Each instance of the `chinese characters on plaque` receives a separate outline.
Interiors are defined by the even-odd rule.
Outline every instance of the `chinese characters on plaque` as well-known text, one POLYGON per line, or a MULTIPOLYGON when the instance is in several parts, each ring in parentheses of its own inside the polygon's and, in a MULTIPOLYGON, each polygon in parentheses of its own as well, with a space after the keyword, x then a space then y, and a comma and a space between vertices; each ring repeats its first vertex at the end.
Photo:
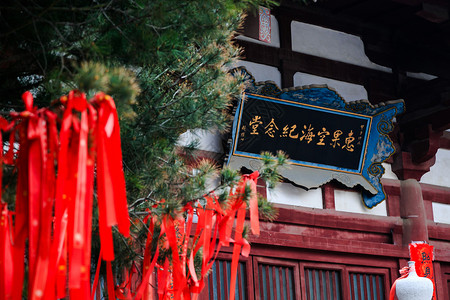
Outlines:
POLYGON ((344 114, 339 111, 284 101, 247 94, 240 108, 238 136, 234 148, 234 154, 252 157, 259 155, 263 150, 275 153, 279 150, 286 152, 294 164, 309 166, 320 166, 324 168, 337 169, 342 168, 349 172, 360 172, 365 145, 365 141, 370 125, 370 117, 354 114, 344 114))
POLYGON ((384 171, 382 163, 396 151, 388 135, 393 130, 393 118, 404 111, 404 104, 402 100, 391 101, 374 106, 367 101, 346 102, 333 90, 325 86, 311 86, 283 91, 270 82, 256 83, 251 75, 244 69, 240 68, 235 72, 241 72, 248 80, 247 92, 238 104, 234 120, 230 150, 226 163, 232 168, 245 167, 252 170, 257 170, 261 163, 261 152, 269 152, 273 154, 280 150, 286 153, 290 160, 290 166, 281 171, 281 175, 294 183, 309 189, 318 187, 332 180, 336 180, 349 187, 361 186, 364 203, 367 207, 373 207, 386 198, 381 182, 384 171))
MULTIPOLYGON (((356 143, 353 130, 352 128, 345 138, 341 138, 343 131, 339 129, 335 130, 329 139, 330 143, 324 142, 325 138, 330 135, 330 132, 324 127, 316 129, 310 123, 307 125, 303 125, 303 129, 297 129, 297 124, 291 125, 287 124, 280 130, 276 124, 281 122, 275 122, 273 117, 266 126, 262 125, 259 129, 259 125, 265 124, 261 120, 261 116, 255 115, 249 122, 251 129, 250 135, 259 135, 261 133, 273 138, 279 137, 282 138, 289 138, 309 143, 313 142, 313 144, 321 146, 330 146, 334 149, 344 149, 352 153, 355 149, 355 143, 360 146, 365 125, 360 125, 361 129, 356 143)), ((244 124, 241 128, 240 141, 244 143, 247 129, 247 126, 244 124)))

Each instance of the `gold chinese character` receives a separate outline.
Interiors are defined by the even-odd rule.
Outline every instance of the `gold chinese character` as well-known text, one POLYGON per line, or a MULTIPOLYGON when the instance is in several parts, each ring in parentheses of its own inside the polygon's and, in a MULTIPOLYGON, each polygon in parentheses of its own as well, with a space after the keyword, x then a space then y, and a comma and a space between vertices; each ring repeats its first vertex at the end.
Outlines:
POLYGON ((298 138, 298 134, 299 136, 298 132, 295 136, 293 133, 294 130, 296 129, 297 125, 293 125, 292 127, 291 125, 291 129, 289 133, 289 137, 294 139, 298 138))
POLYGON ((340 144, 338 143, 340 139, 340 134, 341 136, 343 132, 340 130, 336 130, 333 134, 334 139, 333 137, 332 141, 333 142, 329 144, 333 146, 334 149, 336 146, 340 146, 340 144))
POLYGON ((257 130, 260 124, 262 124, 261 117, 259 116, 255 116, 249 123, 249 125, 252 127, 252 131, 249 133, 253 135, 258 135, 259 133, 258 134, 257 130))
POLYGON ((351 130, 348 135, 349 136, 345 138, 345 143, 342 147, 342 149, 344 149, 350 152, 353 152, 354 150, 354 145, 351 143, 356 139, 353 136, 353 131, 351 130))
POLYGON ((322 129, 324 131, 320 131, 316 134, 319 136, 319 143, 318 141, 317 145, 325 145, 325 143, 323 141, 327 135, 331 135, 330 134, 326 129, 324 126, 322 129))
POLYGON ((311 127, 311 125, 310 123, 308 127, 306 127, 306 125, 303 126, 305 130, 302 130, 302 137, 301 135, 300 140, 301 142, 304 138, 307 142, 308 143, 310 143, 315 136, 315 135, 312 131, 314 128, 311 127), (304 131, 307 130, 306 132, 304 131))
POLYGON ((268 129, 264 132, 267 134, 271 137, 273 138, 274 136, 275 129, 278 130, 278 128, 275 123, 273 118, 272 118, 270 123, 264 127, 266 128, 264 129, 268 129))
POLYGON ((363 135, 363 132, 365 125, 361 125, 360 128, 361 126, 360 135, 360 136, 363 135))
POLYGON ((296 134, 294 134, 294 132, 297 127, 295 124, 291 126, 287 125, 283 128, 283 133, 279 136, 281 137, 285 137, 289 136, 290 138, 297 139, 299 135, 298 133, 296 134))
POLYGON ((241 135, 245 135, 246 127, 246 125, 243 125, 241 128, 241 135))
POLYGON ((281 135, 279 136, 282 137, 287 137, 288 135, 289 125, 287 125, 283 127, 283 130, 281 135))

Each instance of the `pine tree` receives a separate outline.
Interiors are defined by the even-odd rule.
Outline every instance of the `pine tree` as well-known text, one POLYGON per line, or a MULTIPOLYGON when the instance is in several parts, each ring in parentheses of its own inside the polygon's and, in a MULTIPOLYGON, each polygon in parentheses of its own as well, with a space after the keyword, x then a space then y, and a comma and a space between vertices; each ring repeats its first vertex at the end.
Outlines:
MULTIPOLYGON (((78 89, 90 95, 101 90, 113 96, 118 106, 121 123, 124 170, 126 175, 129 208, 131 217, 144 218, 146 208, 160 214, 179 214, 179 208, 188 202, 200 198, 211 189, 207 183, 211 175, 218 172, 217 167, 204 161, 197 161, 193 155, 196 143, 184 148, 176 146, 179 135, 191 129, 225 130, 229 124, 228 116, 231 100, 242 92, 242 81, 227 73, 227 66, 239 57, 240 51, 231 41, 242 20, 244 10, 253 11, 260 5, 273 6, 272 0, 152 0, 120 0, 100 1, 47 0, 43 1, 22 0, 18 1, 3 1, 0 5, 0 96, 3 115, 12 110, 21 110, 20 94, 26 90, 32 91, 39 106, 50 106, 50 101, 73 89, 78 89), (163 199, 167 202, 162 212, 153 206, 163 199)), ((115 245, 118 254, 117 269, 139 258, 140 252, 130 248, 126 241, 117 235, 115 245)), ((221 172, 222 184, 216 187, 226 196, 226 187, 236 183, 239 177, 236 172, 225 170, 221 172)), ((285 161, 281 155, 277 161, 266 158, 266 168, 262 173, 266 178, 276 179, 275 169, 285 161)), ((135 226, 137 241, 144 242, 144 226, 135 226)), ((5 199, 13 205, 12 197, 5 199)))

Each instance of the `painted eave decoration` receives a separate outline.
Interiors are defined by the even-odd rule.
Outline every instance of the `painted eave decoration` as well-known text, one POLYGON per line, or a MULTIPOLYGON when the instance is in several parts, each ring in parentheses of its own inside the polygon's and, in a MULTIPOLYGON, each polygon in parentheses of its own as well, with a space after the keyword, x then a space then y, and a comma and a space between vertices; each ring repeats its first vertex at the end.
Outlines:
POLYGON ((380 179, 385 170, 382 164, 396 151, 388 135, 393 129, 393 118, 404 111, 404 100, 391 101, 373 106, 366 100, 347 102, 335 91, 325 85, 305 86, 293 89, 282 90, 273 82, 256 83, 252 75, 244 68, 236 68, 233 72, 238 72, 245 77, 247 85, 245 93, 238 102, 233 125, 231 146, 227 161, 228 166, 238 169, 244 167, 255 171, 261 164, 261 153, 267 151, 275 154, 279 149, 290 157, 290 165, 281 171, 281 175, 293 182, 308 189, 316 188, 334 179, 349 187, 361 186, 363 188, 362 197, 365 205, 371 209, 386 198, 380 179))
POLYGON ((270 9, 260 6, 259 9, 259 40, 270 44, 271 42, 271 14, 270 9))

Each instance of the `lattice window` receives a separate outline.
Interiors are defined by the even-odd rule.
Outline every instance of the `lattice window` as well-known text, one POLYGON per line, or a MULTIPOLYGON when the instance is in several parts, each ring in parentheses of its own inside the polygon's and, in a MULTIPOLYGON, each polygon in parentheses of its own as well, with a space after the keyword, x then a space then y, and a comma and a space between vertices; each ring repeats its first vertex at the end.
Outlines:
POLYGON ((350 290, 352 300, 385 300, 384 293, 385 289, 384 282, 384 276, 378 274, 356 273, 349 272, 349 276, 350 290))
MULTIPOLYGON (((200 295, 200 299, 217 300, 228 300, 229 298, 230 281, 231 273, 231 260, 227 259, 217 259, 213 265, 212 269, 205 283, 206 285, 204 289, 200 295)), ((251 272, 251 266, 247 266, 251 264, 251 260, 246 261, 244 260, 239 262, 237 273, 235 293, 235 300, 253 300, 253 291, 249 290, 248 286, 253 284, 253 280, 247 275, 251 272)))
POLYGON ((304 271, 305 276, 305 280, 306 300, 342 300, 341 273, 339 270, 314 269, 313 268, 305 268, 304 271))
POLYGON ((300 292, 298 269, 298 264, 294 262, 283 261, 279 260, 260 258, 255 258, 254 262, 255 282, 255 292, 258 294, 257 299, 266 300, 289 300, 298 299, 300 292))
MULTIPOLYGON (((385 300, 389 293, 390 281, 390 269, 365 266, 346 265, 342 264, 288 260, 254 256, 255 257, 242 260, 239 264, 236 284, 235 299, 240 300, 339 300, 385 300)), ((231 255, 221 257, 216 261, 207 280, 205 289, 200 296, 200 300, 229 300, 229 294, 231 263, 230 261, 231 255)))

